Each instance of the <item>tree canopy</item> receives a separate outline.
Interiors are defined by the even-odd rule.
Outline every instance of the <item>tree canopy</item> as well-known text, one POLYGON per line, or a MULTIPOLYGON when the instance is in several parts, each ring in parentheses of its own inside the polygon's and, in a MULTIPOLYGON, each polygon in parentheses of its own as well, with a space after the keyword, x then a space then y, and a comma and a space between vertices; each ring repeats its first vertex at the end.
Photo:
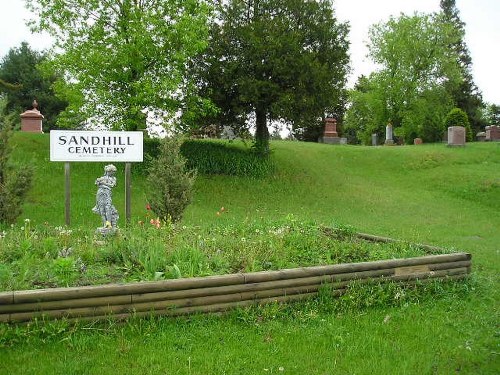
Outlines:
POLYGON ((454 42, 450 43, 449 48, 454 52, 456 59, 462 78, 462 80, 459 85, 453 85, 446 87, 452 97, 456 106, 466 112, 472 127, 477 132, 485 124, 481 117, 481 108, 483 104, 481 92, 475 84, 472 75, 472 59, 464 39, 465 33, 465 24, 460 18, 459 13, 454 0, 441 0, 440 3, 442 20, 448 24, 458 36, 454 42))
POLYGON ((40 17, 32 22, 33 30, 44 30, 51 34, 56 42, 56 53, 47 67, 65 78, 56 85, 57 92, 68 100, 70 104, 60 122, 63 126, 99 125, 108 128, 134 130, 144 128, 146 123, 146 114, 160 118, 172 118, 180 111, 190 109, 187 104, 193 101, 205 102, 196 98, 196 87, 187 71, 191 58, 205 48, 208 32, 209 2, 204 0, 74 0, 70 1, 48 0, 27 0, 28 7, 40 17))
POLYGON ((314 1, 298 0, 263 0, 259 1, 231 0, 221 5, 218 12, 218 21, 213 25, 209 47, 202 59, 201 80, 205 93, 220 109, 217 122, 243 128, 248 118, 254 116, 257 149, 266 153, 269 136, 268 123, 273 120, 281 120, 293 125, 295 131, 300 134, 307 132, 307 128, 316 123, 328 112, 342 111, 349 60, 348 53, 347 24, 337 22, 331 6, 331 1, 325 0, 314 1))
POLYGON ((24 41, 19 47, 10 49, 0 62, 0 91, 3 92, 7 100, 4 110, 5 114, 13 112, 17 113, 13 120, 19 122, 19 114, 23 112, 27 109, 31 109, 31 104, 35 98, 39 104, 39 108, 45 117, 43 124, 45 130, 54 128, 58 114, 66 107, 67 102, 56 97, 53 91, 52 86, 56 79, 54 75, 46 75, 38 69, 39 64, 46 60, 46 53, 35 51, 24 41))
POLYGON ((447 88, 458 86, 462 80, 461 73, 457 63, 457 53, 448 47, 456 42, 460 36, 448 23, 443 22, 438 14, 416 14, 409 16, 403 14, 396 18, 392 16, 388 21, 374 25, 370 30, 369 54, 373 61, 379 65, 380 69, 358 83, 351 95, 351 106, 347 115, 347 128, 357 128, 359 137, 367 143, 372 132, 382 136, 386 122, 391 122, 397 134, 409 141, 418 136, 427 141, 436 141, 441 138, 444 128, 443 119, 454 104, 447 88))

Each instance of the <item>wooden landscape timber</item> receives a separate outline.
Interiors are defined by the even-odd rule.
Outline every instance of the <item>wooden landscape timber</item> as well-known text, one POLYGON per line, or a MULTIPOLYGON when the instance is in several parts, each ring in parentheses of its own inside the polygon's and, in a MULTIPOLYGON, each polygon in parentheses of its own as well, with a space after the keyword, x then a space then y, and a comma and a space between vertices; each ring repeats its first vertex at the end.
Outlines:
POLYGON ((289 302, 310 298, 316 295, 321 288, 329 288, 332 297, 342 295, 351 282, 383 282, 390 281, 411 284, 439 279, 458 279, 467 277, 471 269, 471 255, 467 253, 454 253, 410 258, 320 266, 236 274, 136 283, 4 292, 0 293, 0 322, 26 322, 36 318, 57 319, 63 318, 75 320, 125 319, 131 316, 165 315, 174 316, 193 313, 222 311, 238 307, 276 302, 289 302))

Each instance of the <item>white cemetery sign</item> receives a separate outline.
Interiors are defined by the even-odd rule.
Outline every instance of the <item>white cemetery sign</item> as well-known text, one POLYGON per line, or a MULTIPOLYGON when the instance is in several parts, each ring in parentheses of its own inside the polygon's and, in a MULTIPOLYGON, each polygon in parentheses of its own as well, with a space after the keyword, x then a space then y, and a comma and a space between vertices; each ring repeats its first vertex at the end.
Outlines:
POLYGON ((143 162, 143 132, 139 131, 80 131, 50 130, 50 161, 56 161, 65 162, 65 217, 66 225, 70 225, 70 162, 125 162, 125 209, 127 222, 130 221, 131 205, 131 185, 130 178, 131 162, 143 162))
POLYGON ((76 131, 52 130, 50 133, 50 161, 79 162, 143 162, 143 132, 139 131, 76 131))

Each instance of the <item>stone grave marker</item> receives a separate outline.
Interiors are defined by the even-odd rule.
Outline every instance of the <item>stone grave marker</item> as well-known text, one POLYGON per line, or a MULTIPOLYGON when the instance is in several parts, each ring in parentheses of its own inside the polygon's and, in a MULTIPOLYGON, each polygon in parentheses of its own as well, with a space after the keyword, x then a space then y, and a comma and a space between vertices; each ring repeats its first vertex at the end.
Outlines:
POLYGON ((461 126, 452 126, 448 128, 448 144, 446 144, 450 147, 456 147, 465 146, 466 138, 466 136, 465 127, 461 126))
POLYGON ((386 134, 385 145, 394 145, 393 134, 393 128, 391 123, 389 122, 386 127, 386 134))
POLYGON ((223 125, 223 129, 220 137, 221 139, 234 140, 236 139, 236 136, 232 127, 230 126, 225 125, 224 127, 223 125))
POLYGON ((493 126, 488 126, 485 128, 486 132, 486 135, 485 140, 490 141, 500 141, 500 126, 496 125, 491 125, 493 126))
POLYGON ((337 130, 337 121, 335 117, 326 117, 325 120, 325 127, 323 135, 319 140, 320 143, 333 144, 346 144, 348 139, 344 138, 339 138, 337 130))

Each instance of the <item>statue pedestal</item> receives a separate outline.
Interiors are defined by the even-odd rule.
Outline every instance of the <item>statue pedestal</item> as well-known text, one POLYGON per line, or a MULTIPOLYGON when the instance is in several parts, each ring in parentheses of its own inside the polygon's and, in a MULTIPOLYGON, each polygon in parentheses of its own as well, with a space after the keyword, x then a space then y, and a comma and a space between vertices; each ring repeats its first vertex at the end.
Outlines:
POLYGON ((103 236, 111 236, 116 234, 117 232, 118 234, 118 229, 116 228, 101 227, 96 229, 96 234, 99 234, 103 236))

